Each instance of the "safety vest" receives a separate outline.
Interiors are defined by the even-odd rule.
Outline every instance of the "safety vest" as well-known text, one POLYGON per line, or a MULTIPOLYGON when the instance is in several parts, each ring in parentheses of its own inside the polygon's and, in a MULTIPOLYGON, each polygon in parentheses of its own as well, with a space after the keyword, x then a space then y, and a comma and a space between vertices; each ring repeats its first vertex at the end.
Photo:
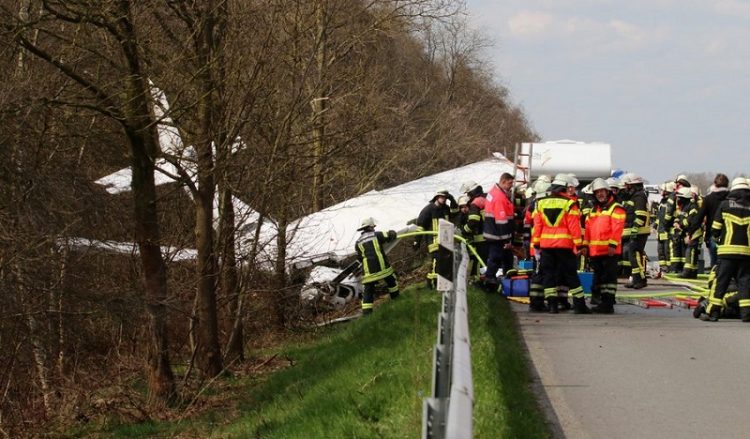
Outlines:
POLYGON ((377 231, 366 231, 357 240, 355 246, 356 253, 362 265, 364 276, 361 283, 371 283, 385 278, 395 272, 390 265, 387 257, 381 246, 387 242, 395 240, 397 236, 395 231, 388 231, 388 233, 377 231))
POLYGON ((608 250, 611 246, 615 248, 615 254, 620 255, 622 252, 622 234, 624 227, 626 214, 625 209, 610 196, 607 204, 603 206, 598 203, 594 205, 589 214, 586 223, 583 244, 589 247, 589 256, 593 257, 608 255, 608 250))
POLYGON ((532 246, 543 248, 556 248, 575 249, 582 244, 580 221, 580 212, 577 201, 556 192, 538 201, 533 215, 532 246))
POLYGON ((714 236, 718 237, 718 248, 717 252, 720 257, 733 258, 743 258, 750 257, 750 191, 743 190, 744 194, 730 193, 727 198, 720 205, 718 209, 712 225, 712 231, 714 236))

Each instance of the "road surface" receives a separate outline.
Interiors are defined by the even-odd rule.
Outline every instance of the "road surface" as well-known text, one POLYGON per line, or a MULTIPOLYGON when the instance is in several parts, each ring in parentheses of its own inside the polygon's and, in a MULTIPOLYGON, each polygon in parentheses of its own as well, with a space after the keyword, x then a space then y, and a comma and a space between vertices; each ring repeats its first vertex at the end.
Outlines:
POLYGON ((614 315, 575 315, 569 312, 556 315, 528 313, 526 305, 513 304, 533 368, 535 389, 553 425, 554 435, 576 438, 748 438, 750 433, 745 423, 750 415, 750 323, 728 320, 708 324, 693 318, 691 311, 684 309, 644 309, 634 305, 618 304, 614 315))

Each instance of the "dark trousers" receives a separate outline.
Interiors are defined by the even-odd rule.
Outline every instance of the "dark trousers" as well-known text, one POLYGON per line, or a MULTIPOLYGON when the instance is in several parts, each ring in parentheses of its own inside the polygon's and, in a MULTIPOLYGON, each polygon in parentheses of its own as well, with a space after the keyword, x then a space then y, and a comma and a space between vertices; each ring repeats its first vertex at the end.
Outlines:
MULTIPOLYGON (((486 241, 479 241, 471 244, 475 250, 478 255, 486 265, 488 262, 488 250, 486 241)), ((480 265, 477 260, 474 254, 470 254, 470 260, 472 264, 469 274, 477 279, 479 278, 480 274, 480 265)))
POLYGON ((743 319, 750 316, 750 258, 740 258, 736 259, 724 258, 720 256, 717 265, 717 273, 716 282, 710 292, 709 298, 709 302, 706 312, 710 314, 717 307, 720 311, 723 307, 723 299, 727 292, 732 278, 736 279, 738 290, 740 313, 743 319))
POLYGON ((687 270, 697 271, 698 267, 699 253, 702 249, 701 245, 702 239, 696 239, 691 242, 691 244, 685 246, 685 260, 684 269, 687 270))
POLYGON ((569 295, 575 298, 583 298, 583 292, 577 272, 578 259, 572 250, 568 249, 556 249, 543 249, 539 270, 541 274, 545 297, 557 297, 557 286, 565 286, 569 288, 569 295))
POLYGON ((488 249, 487 268, 485 276, 487 281, 493 283, 497 282, 496 272, 502 267, 504 273, 513 268, 513 254, 511 250, 504 248, 505 242, 499 241, 486 241, 488 249))
POLYGON ((632 237, 629 243, 629 254, 628 254, 631 267, 631 273, 634 277, 638 276, 641 278, 645 278, 645 266, 643 258, 648 235, 644 234, 639 234, 632 237))
POLYGON ((670 251, 669 249, 670 243, 668 239, 661 239, 657 241, 657 248, 658 262, 661 269, 667 269, 670 264, 670 251))
POLYGON ((678 272, 682 271, 685 261, 685 246, 683 233, 670 233, 670 270, 674 272, 678 272))
MULTIPOLYGON (((375 295, 375 287, 378 281, 364 283, 364 289, 362 303, 362 310, 366 313, 372 312, 375 295)), ((382 280, 386 283, 391 298, 395 298, 399 296, 399 287, 395 275, 392 274, 382 280)))
POLYGON ((619 254, 612 256, 598 256, 590 258, 590 263, 594 272, 592 291, 597 291, 601 294, 611 294, 613 297, 616 293, 617 287, 618 263, 620 258, 619 254))

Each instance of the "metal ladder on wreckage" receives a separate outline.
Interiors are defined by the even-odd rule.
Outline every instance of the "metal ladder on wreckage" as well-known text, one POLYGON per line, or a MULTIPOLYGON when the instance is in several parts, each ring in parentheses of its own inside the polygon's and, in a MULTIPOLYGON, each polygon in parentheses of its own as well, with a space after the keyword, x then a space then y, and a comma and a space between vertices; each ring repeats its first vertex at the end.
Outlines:
MULTIPOLYGON (((531 181, 531 174, 533 158, 533 143, 516 143, 515 147, 513 165, 514 163, 513 175, 517 183, 525 184, 528 187, 530 187, 531 181), (520 169, 523 178, 518 179, 518 173, 520 169), (528 152, 524 152, 524 145, 528 145, 528 152)), ((515 189, 511 193, 511 202, 515 203, 515 189)))

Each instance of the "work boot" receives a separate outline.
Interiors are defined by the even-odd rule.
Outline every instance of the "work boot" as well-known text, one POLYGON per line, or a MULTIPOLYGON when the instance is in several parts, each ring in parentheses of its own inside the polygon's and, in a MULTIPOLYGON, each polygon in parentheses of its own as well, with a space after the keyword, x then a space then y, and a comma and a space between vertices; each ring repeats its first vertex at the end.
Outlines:
POLYGON ((558 306, 558 298, 556 297, 549 297, 548 299, 547 297, 548 312, 552 314, 556 314, 559 313, 558 306))
POLYGON ((572 309, 571 303, 567 297, 562 297, 564 298, 558 298, 558 301, 559 309, 563 311, 568 311, 572 309))
POLYGON ((574 314, 589 314, 592 312, 591 311, 587 306, 583 297, 577 297, 573 299, 573 308, 574 314))
POLYGON ((604 314, 614 314, 614 309, 613 305, 614 299, 613 295, 607 293, 603 293, 601 299, 601 303, 591 308, 591 313, 604 314))
POLYGON ((689 279, 697 279, 697 270, 689 269, 684 269, 679 275, 680 278, 689 279))
POLYGON ((593 288, 592 290, 591 297, 590 301, 591 305, 598 305, 603 302, 602 301, 602 295, 601 291, 597 288, 593 288))
POLYGON ((700 321, 713 322, 718 322, 719 320, 720 315, 721 311, 718 307, 716 307, 712 309, 710 314, 702 313, 699 317, 700 321))
POLYGON ((647 286, 647 282, 646 279, 639 274, 634 274, 633 277, 632 286, 628 288, 638 289, 641 289, 647 286))
POLYGON ((693 317, 696 318, 700 318, 701 315, 705 313, 707 305, 707 300, 703 297, 698 298, 698 303, 696 307, 694 308, 693 313, 693 317))
POLYGON ((548 310, 544 302, 544 297, 535 296, 530 298, 529 308, 529 312, 545 312, 548 310))
POLYGON ((741 307, 740 310, 740 316, 742 321, 745 322, 750 322, 750 307, 741 307))

